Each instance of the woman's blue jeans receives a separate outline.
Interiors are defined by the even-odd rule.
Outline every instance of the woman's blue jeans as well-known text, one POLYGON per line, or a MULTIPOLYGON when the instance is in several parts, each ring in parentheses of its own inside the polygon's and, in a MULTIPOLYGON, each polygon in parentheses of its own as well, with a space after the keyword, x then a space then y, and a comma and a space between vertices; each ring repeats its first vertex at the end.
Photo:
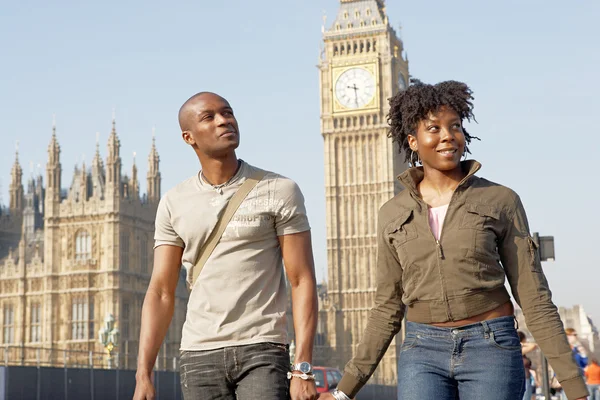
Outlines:
POLYGON ((521 347, 515 326, 515 321, 512 316, 498 318, 457 328, 443 328, 410 322, 406 322, 406 336, 400 351, 398 378, 398 397, 402 400, 420 400, 425 399, 448 400, 509 400, 522 399, 525 389, 525 373, 521 353, 521 347))

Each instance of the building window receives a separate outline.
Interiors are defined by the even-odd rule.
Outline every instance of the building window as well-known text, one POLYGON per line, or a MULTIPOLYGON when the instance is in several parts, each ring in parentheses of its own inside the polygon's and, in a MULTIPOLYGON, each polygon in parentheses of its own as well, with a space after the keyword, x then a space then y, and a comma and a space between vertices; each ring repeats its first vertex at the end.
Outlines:
POLYGON ((125 340, 129 340, 129 328, 130 310, 129 303, 125 302, 122 305, 122 313, 121 318, 122 322, 121 331, 122 338, 125 340))
POLYGON ((355 17, 358 18, 360 17, 360 13, 357 9, 357 11, 355 11, 355 17))
POLYGON ((87 302, 82 298, 74 298, 72 304, 72 314, 71 318, 72 328, 72 340, 84 340, 88 337, 87 333, 87 329, 88 311, 87 302))
POLYGON ((129 268, 129 237, 128 233, 124 232, 120 234, 120 265, 121 269, 126 270, 129 268))
POLYGON ((94 311, 94 303, 93 299, 90 300, 89 309, 89 323, 88 338, 91 340, 95 339, 95 327, 94 320, 95 316, 94 311))
POLYGON ((371 10, 369 9, 366 10, 366 15, 369 16, 371 15, 371 10))
POLYGON ((354 26, 353 25, 352 23, 348 23, 347 28, 350 29, 354 26))
POLYGON ((30 318, 31 322, 30 323, 30 342, 41 342, 41 306, 38 302, 30 305, 30 314, 31 312, 30 318))
POLYGON ((343 18, 346 19, 347 19, 349 15, 348 14, 347 12, 344 12, 343 18))
POLYGON ((338 24, 336 24, 335 28, 337 31, 341 30, 341 26, 338 22, 338 24))
POLYGON ((4 336, 3 334, 5 344, 9 344, 14 342, 14 309, 12 305, 5 305, 3 311, 3 330, 4 336))
POLYGON ((75 259, 79 261, 83 261, 91 259, 91 236, 86 230, 82 230, 77 233, 76 237, 75 246, 75 259))
POLYGON ((143 236, 140 240, 140 254, 141 270, 145 272, 150 272, 149 257, 148 246, 148 242, 146 238, 144 237, 143 236))

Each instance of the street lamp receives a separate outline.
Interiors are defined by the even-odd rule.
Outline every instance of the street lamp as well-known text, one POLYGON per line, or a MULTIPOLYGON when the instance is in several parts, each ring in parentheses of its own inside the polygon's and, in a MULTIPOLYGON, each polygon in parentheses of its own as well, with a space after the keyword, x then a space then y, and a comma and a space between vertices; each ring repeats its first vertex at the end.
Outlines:
MULTIPOLYGON (((555 261, 554 244, 554 237, 550 236, 540 237, 538 232, 534 232, 533 237, 534 241, 537 245, 537 250, 540 261, 555 261)), ((551 395, 549 381, 548 361, 543 353, 541 354, 542 362, 542 389, 545 399, 550 399, 551 395)))
POLYGON ((115 326, 115 320, 114 316, 109 312, 104 319, 104 324, 103 328, 99 330, 99 340, 107 352, 108 356, 107 358, 108 368, 111 369, 112 367, 112 352, 114 348, 118 346, 119 334, 119 330, 115 326))

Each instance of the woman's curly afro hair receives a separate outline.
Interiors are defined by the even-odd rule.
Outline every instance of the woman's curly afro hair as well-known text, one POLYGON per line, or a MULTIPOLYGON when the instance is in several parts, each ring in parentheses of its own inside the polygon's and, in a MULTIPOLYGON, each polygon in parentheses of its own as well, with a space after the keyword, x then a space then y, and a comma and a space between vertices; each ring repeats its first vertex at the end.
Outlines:
MULTIPOLYGON (((407 139, 409 135, 415 136, 418 124, 421 120, 425 119, 432 113, 437 112, 440 108, 445 106, 450 108, 458 114, 461 120, 476 121, 473 113, 472 92, 465 83, 454 81, 445 81, 433 85, 424 83, 416 79, 411 79, 411 83, 406 90, 402 90, 389 100, 390 110, 387 119, 390 126, 389 137, 399 144, 400 153, 405 152, 405 161, 410 161, 411 151, 407 139)), ((479 140, 479 138, 472 136, 463 128, 466 143, 465 152, 470 153, 468 146, 473 138, 479 140)))

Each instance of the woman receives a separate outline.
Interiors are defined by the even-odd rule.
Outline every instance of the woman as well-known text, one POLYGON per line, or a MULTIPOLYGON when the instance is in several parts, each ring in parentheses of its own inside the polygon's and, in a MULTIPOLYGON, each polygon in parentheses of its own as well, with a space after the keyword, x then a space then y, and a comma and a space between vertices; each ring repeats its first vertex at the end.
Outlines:
POLYGON ((379 212, 378 241, 377 292, 364 334, 353 359, 348 363, 337 391, 320 397, 326 399, 345 399, 354 397, 371 376, 399 329, 406 310, 406 336, 402 345, 398 369, 398 398, 404 400, 436 399, 441 400, 513 400, 523 398, 525 377, 519 339, 516 331, 513 306, 504 284, 507 277, 516 301, 522 307, 530 331, 556 371, 570 399, 586 399, 587 389, 573 358, 539 260, 536 244, 530 235, 526 215, 519 197, 512 190, 474 175, 482 167, 476 160, 461 161, 474 137, 465 130, 462 122, 473 119, 472 93, 466 84, 453 81, 430 85, 415 81, 390 100, 390 135, 413 166, 399 177, 405 189, 383 206, 379 212))
POLYGON ((597 359, 593 358, 586 368, 585 373, 587 380, 588 387, 590 392, 590 400, 600 400, 600 366, 597 359))

